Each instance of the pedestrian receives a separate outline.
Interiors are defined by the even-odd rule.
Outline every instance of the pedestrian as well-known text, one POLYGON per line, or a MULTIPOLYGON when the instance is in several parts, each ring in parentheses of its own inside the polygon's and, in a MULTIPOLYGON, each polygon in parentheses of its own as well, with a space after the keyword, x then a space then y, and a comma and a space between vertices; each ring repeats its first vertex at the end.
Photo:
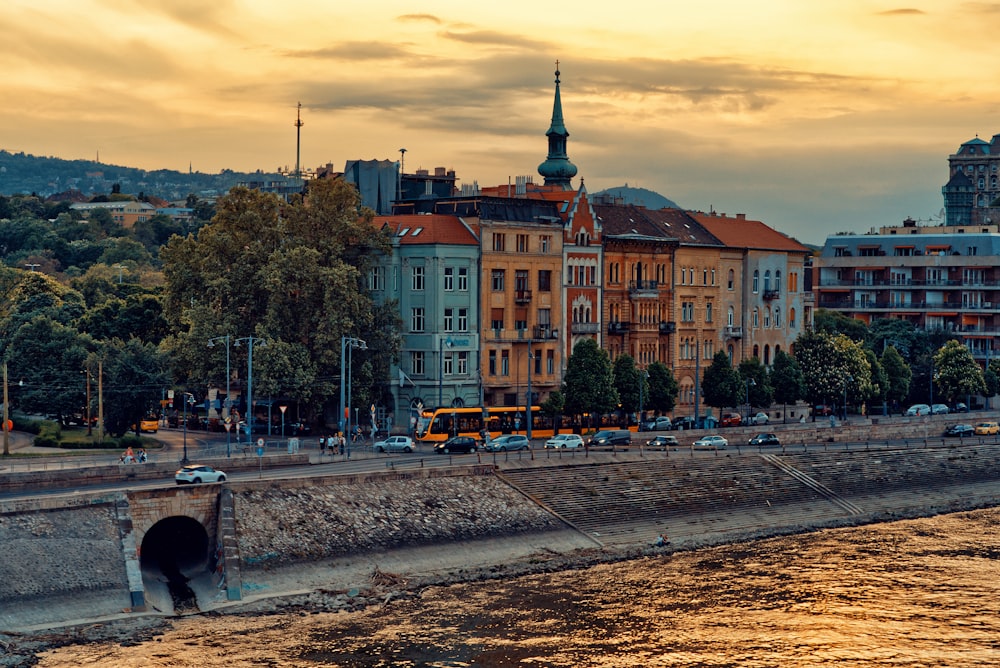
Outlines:
POLYGON ((327 437, 322 435, 321 435, 319 439, 319 446, 320 454, 322 457, 325 453, 327 445, 327 437))
POLYGON ((665 534, 661 533, 654 542, 654 547, 663 547, 671 543, 665 534))

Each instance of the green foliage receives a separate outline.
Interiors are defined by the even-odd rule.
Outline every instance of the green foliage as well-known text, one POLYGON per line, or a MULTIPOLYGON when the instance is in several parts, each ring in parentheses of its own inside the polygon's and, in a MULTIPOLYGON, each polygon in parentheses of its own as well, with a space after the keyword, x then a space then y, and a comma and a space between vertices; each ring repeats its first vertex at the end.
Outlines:
POLYGON ((559 390, 553 390, 545 401, 541 402, 539 407, 543 414, 548 417, 557 417, 563 415, 566 401, 564 394, 559 390))
POLYGON ((595 340, 587 338, 577 343, 568 361, 563 390, 566 397, 566 413, 572 415, 581 415, 588 412, 594 417, 614 411, 620 401, 613 384, 611 363, 607 352, 599 347, 595 340))
MULTIPOLYGON (((168 367, 165 357, 154 345, 133 337, 126 341, 115 339, 107 344, 103 352, 104 396, 104 425, 108 433, 116 437, 125 434, 134 424, 137 431, 141 418, 158 407, 164 389, 171 382, 167 372, 168 367)), ((96 360, 92 357, 88 362, 88 368, 96 375, 96 360)))
POLYGON ((880 363, 885 374, 888 385, 885 394, 886 400, 900 403, 904 402, 909 393, 912 376, 912 371, 894 345, 888 345, 882 355, 880 363))
POLYGON ((627 414, 639 411, 640 399, 644 399, 648 391, 646 380, 641 372, 635 365, 634 359, 629 354, 621 354, 615 359, 612 370, 614 385, 619 397, 621 407, 627 414))
POLYGON ((758 358, 754 357, 740 362, 738 373, 740 381, 741 399, 742 403, 748 403, 752 406, 765 408, 770 407, 773 401, 774 390, 772 386, 766 369, 758 358), (745 394, 749 385, 749 397, 745 394), (753 381, 747 384, 748 380, 753 381))
POLYGON ((656 361, 647 366, 649 392, 643 406, 648 410, 653 410, 659 413, 667 413, 673 411, 679 391, 679 385, 670 369, 663 362, 656 361))
POLYGON ((842 314, 836 311, 820 308, 815 311, 813 325, 814 331, 831 335, 842 334, 855 341, 862 341, 868 332, 867 325, 862 321, 842 314))
POLYGON ((774 400, 782 405, 793 404, 805 397, 806 391, 804 375, 796 359, 792 356, 783 351, 777 351, 774 357, 774 361, 767 379, 774 390, 774 400))
POLYGON ((58 447, 61 437, 61 428, 58 422, 46 420, 41 422, 38 433, 34 440, 33 445, 40 447, 58 447))
POLYGON ((736 406, 740 400, 740 377, 736 370, 732 368, 728 355, 723 350, 714 354, 712 364, 704 371, 701 386, 702 396, 705 404, 720 409, 727 406, 736 406))
POLYGON ((934 380, 937 392, 944 401, 952 403, 971 395, 983 394, 987 390, 981 369, 974 359, 970 351, 963 344, 952 340, 944 344, 934 355, 934 380))

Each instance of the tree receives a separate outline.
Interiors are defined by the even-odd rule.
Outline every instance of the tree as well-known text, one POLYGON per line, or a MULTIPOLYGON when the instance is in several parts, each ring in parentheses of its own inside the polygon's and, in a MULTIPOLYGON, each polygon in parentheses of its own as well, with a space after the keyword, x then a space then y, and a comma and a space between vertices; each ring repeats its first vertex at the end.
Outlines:
POLYGON ((886 391, 886 400, 898 405, 905 400, 909 393, 912 376, 912 371, 894 345, 888 345, 882 355, 880 363, 885 373, 888 385, 886 391))
POLYGON ((774 360, 768 379, 774 391, 774 400, 783 406, 782 416, 787 416, 787 404, 794 404, 805 396, 805 382, 803 374, 795 358, 783 351, 779 350, 775 353, 774 360))
POLYGON ((836 335, 810 330, 798 336, 795 345, 795 357, 804 375, 807 397, 812 404, 838 405, 844 397, 849 400, 866 395, 870 390, 870 368, 861 346, 844 335, 836 335))
POLYGON ((825 333, 832 335, 842 334, 853 340, 863 340, 868 333, 868 327, 863 321, 842 314, 836 311, 821 308, 816 310, 813 321, 813 327, 816 332, 825 333))
MULTIPOLYGON (((157 407, 164 391, 170 382, 166 357, 153 345, 133 337, 126 341, 114 339, 103 348, 104 402, 104 426, 109 434, 118 437, 133 429, 139 435, 139 425, 142 418, 157 407)), ((96 367, 93 357, 89 362, 90 367, 96 367)), ((92 373, 96 376, 96 368, 91 368, 92 373)))
POLYGON ((590 414, 592 419, 613 411, 619 403, 619 398, 614 386, 610 359, 606 351, 598 347, 597 341, 587 338, 577 343, 568 361, 563 390, 566 397, 566 410, 568 414, 575 415, 590 414))
POLYGON ((772 404, 774 391, 769 379, 767 371, 758 358, 754 357, 740 362, 738 371, 740 383, 742 402, 754 406, 766 408, 772 404), (749 397, 746 393, 749 385, 749 397))
POLYGON ((705 370, 702 380, 702 396, 705 404, 720 409, 727 406, 736 406, 740 399, 740 379, 738 373, 733 369, 728 355, 723 351, 719 351, 713 357, 712 364, 705 370))
POLYGON ((970 395, 984 394, 987 390, 982 371, 969 349, 957 341, 952 340, 945 343, 935 354, 933 358, 934 366, 934 381, 939 394, 947 403, 951 404, 970 395))
POLYGON ((645 379, 641 371, 636 367, 634 359, 629 354, 620 354, 614 361, 612 371, 614 385, 619 397, 621 410, 627 415, 639 412, 640 397, 646 395, 645 379))
POLYGON ((870 405, 877 403, 883 403, 887 400, 890 384, 887 372, 885 371, 874 352, 870 349, 865 348, 864 352, 868 361, 871 372, 871 391, 865 401, 870 405))
POLYGON ((655 361, 648 365, 647 369, 648 377, 648 393, 644 406, 661 414, 673 411, 679 391, 679 386, 671 370, 663 362, 655 361))

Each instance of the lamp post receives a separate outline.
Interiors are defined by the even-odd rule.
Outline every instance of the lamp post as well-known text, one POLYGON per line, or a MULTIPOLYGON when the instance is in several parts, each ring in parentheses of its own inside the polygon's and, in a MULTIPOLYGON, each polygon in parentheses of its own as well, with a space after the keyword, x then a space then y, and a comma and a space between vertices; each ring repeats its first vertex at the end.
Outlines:
POLYGON ((262 347, 267 346, 266 341, 259 337, 250 336, 241 338, 235 340, 234 346, 240 346, 243 341, 248 347, 248 377, 247 400, 247 415, 248 443, 252 442, 253 423, 254 417, 253 413, 252 392, 253 349, 255 345, 262 347))
POLYGON ((648 377, 648 373, 645 369, 639 370, 639 412, 637 418, 638 428, 642 430, 643 410, 643 404, 644 386, 648 377))
POLYGON ((844 409, 843 418, 846 423, 847 417, 847 387, 849 382, 853 382, 853 378, 851 374, 846 374, 844 382, 844 396, 843 403, 844 409))
POLYGON ((525 406, 526 422, 526 437, 530 442, 532 439, 532 432, 533 414, 532 407, 533 403, 532 398, 532 369, 533 357, 531 349, 532 340, 528 338, 527 347, 528 352, 527 386, 525 406))
POLYGON ((350 400, 350 369, 352 358, 352 350, 356 348, 367 351, 367 343, 359 338, 342 336, 341 340, 340 385, 340 406, 341 416, 339 420, 339 425, 349 448, 350 436, 349 430, 350 424, 350 408, 347 404, 350 400))
POLYGON ((194 404, 194 398, 192 394, 187 392, 183 392, 183 443, 183 456, 180 464, 187 465, 189 462, 187 451, 187 407, 188 403, 194 404))
POLYGON ((755 381, 752 377, 749 377, 746 382, 746 390, 747 412, 747 424, 749 424, 751 416, 752 405, 750 397, 750 388, 757 385, 755 381))
POLYGON ((453 346, 453 343, 450 336, 446 338, 439 339, 439 397, 438 406, 439 408, 443 407, 443 387, 444 365, 444 348, 446 344, 449 349, 453 346))
MULTIPOLYGON (((226 395, 223 403, 224 413, 224 418, 229 420, 230 416, 229 402, 231 397, 230 390, 230 381, 231 377, 230 368, 230 344, 231 336, 227 335, 211 338, 206 345, 209 347, 214 347, 216 341, 224 341, 226 346, 226 395)), ((231 428, 227 428, 227 458, 231 456, 231 428)))

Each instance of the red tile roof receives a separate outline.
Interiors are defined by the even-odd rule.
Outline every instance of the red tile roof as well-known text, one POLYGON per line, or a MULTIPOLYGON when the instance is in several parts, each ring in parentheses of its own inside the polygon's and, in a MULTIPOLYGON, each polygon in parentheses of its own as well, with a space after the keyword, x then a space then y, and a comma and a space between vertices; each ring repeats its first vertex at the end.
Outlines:
POLYGON ((409 245, 443 244, 454 245, 478 245, 479 241, 474 233, 457 216, 436 214, 427 215, 413 214, 412 215, 376 216, 373 222, 376 226, 386 230, 392 237, 399 237, 400 244, 409 245))
POLYGON ((799 253, 811 253, 810 249, 797 241, 759 221, 746 219, 742 214, 735 217, 699 212, 689 212, 691 216, 728 247, 738 248, 781 251, 799 253))

